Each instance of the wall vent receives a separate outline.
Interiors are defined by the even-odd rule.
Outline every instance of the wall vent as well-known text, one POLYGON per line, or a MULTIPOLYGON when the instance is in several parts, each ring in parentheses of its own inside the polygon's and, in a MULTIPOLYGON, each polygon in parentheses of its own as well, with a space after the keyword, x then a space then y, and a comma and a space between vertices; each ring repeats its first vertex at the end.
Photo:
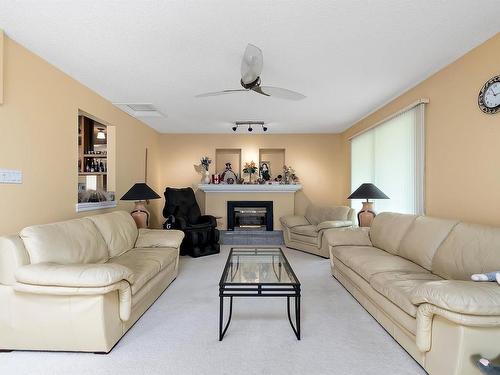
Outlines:
POLYGON ((112 103, 116 106, 132 116, 137 118, 154 117, 167 117, 155 108, 152 104, 148 103, 112 103))

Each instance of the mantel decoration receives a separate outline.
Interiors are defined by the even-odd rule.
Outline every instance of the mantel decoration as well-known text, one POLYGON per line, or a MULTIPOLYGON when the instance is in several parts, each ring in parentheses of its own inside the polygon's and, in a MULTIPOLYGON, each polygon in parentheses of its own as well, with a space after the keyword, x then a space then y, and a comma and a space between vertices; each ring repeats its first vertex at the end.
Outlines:
POLYGON ((270 161, 261 161, 260 164, 259 170, 261 179, 265 181, 266 182, 270 180, 271 179, 270 168, 270 161))
POLYGON ((251 163, 245 163, 243 170, 243 174, 244 173, 249 175, 249 182, 251 185, 252 181, 252 175, 256 173, 257 171, 257 167, 254 161, 249 162, 251 163))
POLYGON ((295 184, 299 182, 299 178, 296 174, 294 169, 290 166, 285 165, 283 168, 283 172, 282 183, 285 184, 295 184))
POLYGON ((200 165, 202 170, 202 178, 201 183, 208 184, 210 183, 210 175, 208 171, 209 171, 209 167, 212 161, 208 156, 203 156, 200 161, 200 165))
POLYGON ((390 198, 386 195, 372 183, 364 183, 353 192, 347 199, 366 199, 366 202, 362 202, 362 208, 358 214, 358 222, 360 227, 370 227, 373 220, 376 215, 373 209, 373 202, 369 202, 369 199, 388 199, 390 198))
POLYGON ((220 178, 220 182, 227 184, 234 184, 237 180, 237 176, 232 169, 232 166, 230 162, 226 162, 225 165, 225 171, 221 174, 220 178))

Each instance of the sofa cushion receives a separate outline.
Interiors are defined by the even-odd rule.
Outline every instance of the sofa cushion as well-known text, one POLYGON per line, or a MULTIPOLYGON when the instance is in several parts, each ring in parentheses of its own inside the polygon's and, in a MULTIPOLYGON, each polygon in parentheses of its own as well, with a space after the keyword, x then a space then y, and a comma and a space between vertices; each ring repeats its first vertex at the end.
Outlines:
POLYGON ((421 285, 413 290, 411 294, 411 300, 414 304, 429 303, 447 310, 459 313, 473 315, 500 316, 500 288, 497 283, 454 280, 444 280, 431 282, 421 285))
POLYGON ((396 271, 403 272, 428 273, 428 271, 412 262, 398 256, 395 256, 377 248, 366 246, 340 246, 332 248, 333 255, 362 277, 369 282, 371 277, 378 273, 396 271))
POLYGON ((303 225, 310 225, 310 222, 304 217, 306 216, 292 215, 288 215, 280 218, 280 222, 281 222, 283 226, 290 228, 303 225))
POLYGON ((19 233, 29 254, 31 264, 46 262, 50 262, 62 264, 81 263, 103 263, 107 261, 109 257, 107 246, 101 234, 92 221, 87 218, 82 218, 62 222, 33 226, 25 228, 19 233))
POLYGON ((335 247, 336 246, 372 246, 369 236, 368 228, 357 228, 343 228, 338 230, 332 231, 326 231, 324 234, 325 240, 328 242, 329 246, 335 247))
POLYGON ((384 250, 393 254, 398 254, 398 251, 401 241, 409 229, 411 225, 417 216, 413 215, 384 212, 376 216, 373 221, 370 231, 370 238, 374 246, 384 250))
POLYGON ((172 263, 177 261, 178 253, 178 249, 168 248, 135 248, 122 255, 109 260, 109 263, 118 264, 122 265, 130 269, 134 274, 135 280, 131 285, 132 293, 133 295, 141 289, 144 285, 161 271, 172 263))
POLYGON ((449 234, 452 229, 457 223, 456 221, 440 219, 423 216, 418 216, 413 222, 408 231, 402 240, 399 248, 398 255, 410 260, 429 270, 432 270, 432 260, 438 248, 443 242, 449 234))
POLYGON ((326 221, 337 220, 349 220, 349 213, 351 209, 350 207, 344 206, 324 207, 313 205, 312 204, 307 207, 305 216, 309 223, 313 225, 317 225, 322 222, 326 221))
POLYGON ((116 257, 133 248, 138 236, 138 230, 134 220, 133 219, 130 214, 124 211, 116 211, 114 212, 105 214, 90 216, 89 219, 93 221, 101 233, 109 249, 109 257, 116 257))
POLYGON ((39 263, 37 264, 32 264, 21 267, 16 271, 15 275, 18 282, 34 285, 70 287, 102 287, 111 285, 120 281, 125 280, 132 284, 135 280, 133 272, 128 268, 122 265, 109 263, 99 264, 67 264, 45 263, 39 263))
POLYGON ((324 221, 318 224, 316 228, 316 231, 327 230, 327 229, 338 228, 342 228, 349 227, 353 225, 352 221, 344 220, 330 220, 328 221, 324 221))
POLYGON ((304 225, 300 226, 296 226, 290 229, 291 233, 293 233, 305 236, 314 237, 318 237, 318 233, 316 230, 316 226, 312 225, 304 225))
MULTIPOLYGON (((336 276, 365 308, 373 315, 374 311, 370 307, 373 305, 381 309, 386 313, 387 317, 381 317, 379 314, 378 318, 389 319, 403 327, 414 335, 416 334, 416 318, 408 314, 399 307, 377 291, 364 279, 352 270, 339 261, 335 261, 334 267, 336 276)), ((374 316, 377 316, 376 312, 374 316)))
POLYGON ((430 281, 441 280, 441 278, 429 272, 428 273, 418 272, 394 271, 396 272, 386 272, 376 274, 370 278, 370 284, 374 289, 411 316, 416 317, 417 307, 419 307, 411 302, 411 294, 414 289, 419 286, 430 281))
POLYGON ((303 235, 295 233, 290 233, 290 240, 316 246, 319 246, 320 244, 321 237, 319 236, 314 237, 306 235, 303 235))
POLYGON ((463 280, 470 280, 471 274, 490 272, 500 270, 500 228, 478 225, 459 223, 452 230, 444 242, 438 249, 433 259, 432 266, 433 272, 446 279, 463 280))
POLYGON ((178 248, 181 244, 184 237, 184 233, 179 230, 168 230, 152 229, 140 228, 138 237, 134 247, 143 248, 148 248, 165 247, 178 248))

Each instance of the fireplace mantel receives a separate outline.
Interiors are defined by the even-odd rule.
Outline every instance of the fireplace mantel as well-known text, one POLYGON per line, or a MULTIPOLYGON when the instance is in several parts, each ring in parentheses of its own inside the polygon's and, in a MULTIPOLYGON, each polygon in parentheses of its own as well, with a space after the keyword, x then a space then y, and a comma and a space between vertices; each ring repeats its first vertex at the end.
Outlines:
POLYGON ((281 193, 286 193, 288 192, 293 193, 297 191, 302 189, 302 185, 298 184, 292 185, 294 184, 261 184, 211 184, 199 184, 198 187, 201 190, 208 193, 219 193, 217 192, 226 193, 274 193, 272 192, 281 193))

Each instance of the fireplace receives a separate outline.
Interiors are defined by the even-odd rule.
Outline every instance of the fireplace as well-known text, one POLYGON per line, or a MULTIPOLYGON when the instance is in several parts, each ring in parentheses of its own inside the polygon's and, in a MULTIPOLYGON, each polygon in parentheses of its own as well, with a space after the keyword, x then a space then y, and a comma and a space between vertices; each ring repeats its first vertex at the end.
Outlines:
POLYGON ((227 231, 247 231, 251 230, 264 231, 273 231, 273 201, 227 201, 227 231))

